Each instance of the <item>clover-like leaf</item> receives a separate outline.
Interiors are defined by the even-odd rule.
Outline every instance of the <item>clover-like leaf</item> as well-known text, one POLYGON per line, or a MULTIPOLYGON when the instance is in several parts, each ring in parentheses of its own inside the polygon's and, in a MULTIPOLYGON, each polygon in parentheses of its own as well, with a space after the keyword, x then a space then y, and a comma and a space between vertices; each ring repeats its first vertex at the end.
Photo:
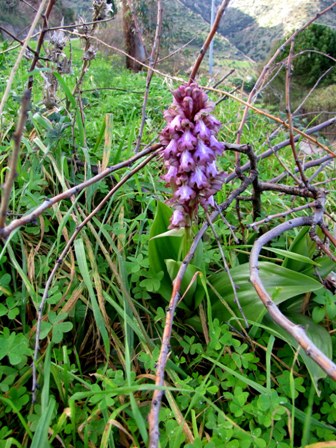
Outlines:
POLYGON ((0 336, 0 360, 7 356, 11 365, 17 365, 23 362, 27 362, 27 357, 31 355, 33 351, 29 348, 28 339, 22 334, 17 334, 14 332, 10 333, 8 328, 5 328, 0 336))

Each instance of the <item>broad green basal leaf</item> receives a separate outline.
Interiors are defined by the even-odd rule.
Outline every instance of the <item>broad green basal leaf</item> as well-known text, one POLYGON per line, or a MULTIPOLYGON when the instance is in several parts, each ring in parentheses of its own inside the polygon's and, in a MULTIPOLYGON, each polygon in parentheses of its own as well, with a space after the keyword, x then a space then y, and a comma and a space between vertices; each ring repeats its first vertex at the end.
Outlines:
MULTIPOLYGON (((173 230, 168 230, 170 218, 172 214, 172 210, 163 203, 158 202, 156 212, 150 233, 149 247, 148 251, 150 271, 154 274, 163 273, 158 292, 167 300, 169 300, 172 292, 172 278, 167 269, 167 260, 171 260, 177 262, 181 261, 190 248, 191 242, 191 228, 189 235, 185 229, 173 230)), ((204 261, 202 240, 200 242, 194 256, 192 262, 198 269, 204 272, 204 261)))
MULTIPOLYGON (((181 291, 180 293, 181 297, 186 293, 181 303, 181 307, 186 308, 191 311, 193 311, 199 306, 205 295, 205 290, 206 286, 202 280, 202 273, 195 265, 189 264, 184 275, 181 286, 181 291)), ((167 269, 172 282, 175 278, 182 263, 174 260, 166 260, 167 269)))
MULTIPOLYGON (((321 289, 323 285, 313 278, 300 273, 269 262, 261 262, 259 273, 264 286, 274 302, 279 304, 293 297, 321 289)), ((237 289, 237 293, 239 300, 241 306, 247 319, 257 322, 261 320, 266 313, 266 309, 260 299, 250 281, 250 275, 249 264, 242 264, 229 270, 237 289)), ((234 312, 236 316, 241 317, 239 313, 238 308, 234 301, 234 296, 228 275, 224 270, 210 276, 208 280, 211 286, 209 290, 213 306, 213 315, 218 318, 224 321, 229 320, 232 316, 227 310, 219 298, 225 301, 234 312)))

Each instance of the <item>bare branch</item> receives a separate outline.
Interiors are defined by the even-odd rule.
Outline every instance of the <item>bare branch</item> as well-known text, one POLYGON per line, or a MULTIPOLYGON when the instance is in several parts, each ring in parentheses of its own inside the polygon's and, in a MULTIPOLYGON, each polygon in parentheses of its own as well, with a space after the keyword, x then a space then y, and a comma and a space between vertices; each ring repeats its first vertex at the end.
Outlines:
POLYGON ((142 110, 142 117, 139 132, 135 149, 135 153, 139 151, 143 133, 145 124, 146 116, 146 108, 148 100, 151 81, 153 76, 153 69, 157 62, 159 54, 159 49, 161 32, 162 24, 162 13, 163 9, 162 7, 161 0, 157 0, 157 14, 156 29, 152 49, 149 60, 149 64, 150 68, 148 70, 146 80, 146 87, 143 101, 142 110))
POLYGON ((303 327, 292 323, 287 317, 283 315, 270 296, 264 287, 259 274, 259 254, 263 247, 273 239, 287 231, 297 227, 314 225, 316 221, 320 221, 320 211, 313 216, 296 218, 279 225, 261 236, 254 244, 250 258, 250 279, 261 300, 267 309, 272 319, 289 333, 294 338, 307 354, 311 358, 332 378, 336 381, 336 366, 308 337, 303 327))
POLYGON ((288 56, 286 70, 286 83, 285 87, 286 91, 286 110, 289 129, 289 138, 293 156, 302 181, 305 186, 308 187, 308 182, 306 178, 297 154, 294 137, 293 130, 293 121, 291 112, 290 89, 292 65, 292 59, 294 48, 294 38, 293 38, 290 45, 289 55, 288 56))
POLYGON ((30 213, 18 219, 14 220, 7 226, 1 229, 0 230, 0 238, 6 238, 16 229, 24 225, 35 221, 37 217, 41 215, 43 212, 62 200, 70 198, 72 196, 77 194, 85 188, 103 179, 111 174, 115 171, 125 167, 129 166, 142 157, 161 148, 161 144, 157 144, 150 147, 135 155, 129 159, 116 165, 107 168, 95 176, 49 199, 47 199, 40 205, 30 213))
POLYGON ((194 81, 200 66, 207 51, 215 35, 222 17, 228 5, 230 0, 223 0, 221 4, 218 8, 216 16, 212 27, 205 42, 204 43, 200 51, 200 53, 193 67, 189 80, 190 83, 194 81))
POLYGON ((258 91, 267 78, 270 71, 271 66, 283 49, 302 31, 323 15, 329 11, 336 6, 336 2, 335 2, 329 6, 322 11, 317 14, 311 19, 304 24, 301 28, 297 30, 281 45, 263 68, 261 73, 252 90, 249 95, 247 103, 248 103, 245 108, 237 134, 237 143, 240 143, 242 132, 249 112, 250 106, 257 98, 258 91))
POLYGON ((120 188, 123 185, 137 172, 149 163, 157 154, 159 149, 151 154, 128 173, 115 185, 105 197, 91 213, 77 226, 75 231, 69 239, 61 254, 58 258, 56 263, 47 280, 39 308, 38 308, 34 351, 33 360, 32 389, 32 400, 34 403, 36 399, 37 381, 37 364, 39 349, 39 341, 44 308, 48 298, 48 294, 54 277, 58 269, 62 264, 75 239, 88 222, 94 217, 103 206, 120 188))
POLYGON ((25 90, 22 100, 21 111, 19 119, 15 133, 13 134, 14 146, 9 165, 9 171, 7 171, 5 183, 3 187, 3 191, 0 209, 0 232, 3 231, 6 221, 7 211, 11 193, 15 178, 17 174, 17 166, 20 150, 20 146, 23 132, 27 118, 30 101, 31 94, 30 90, 25 90))
MULTIPOLYGON (((159 414, 163 393, 162 387, 164 384, 165 369, 169 353, 170 341, 175 311, 180 299, 180 291, 182 280, 187 268, 193 257, 200 241, 207 229, 209 225, 206 221, 195 237, 189 251, 183 261, 173 282, 173 289, 166 315, 166 320, 164 329, 159 357, 157 364, 155 379, 155 385, 161 388, 155 390, 153 394, 150 412, 148 417, 149 425, 149 438, 150 436, 149 448, 157 448, 159 441, 159 414)), ((225 210, 229 207, 236 198, 252 184, 257 174, 256 171, 251 171, 249 177, 246 177, 240 186, 228 196, 228 198, 210 215, 209 220, 212 222, 225 210)), ((239 149, 239 145, 234 145, 235 149, 239 149)), ((241 145, 243 148, 247 145, 241 145)))
POLYGON ((12 69, 9 77, 7 81, 6 88, 1 100, 0 107, 0 119, 1 119, 6 101, 11 90, 12 84, 19 66, 27 48, 30 40, 33 34, 39 20, 43 13, 44 8, 48 0, 42 0, 33 22, 25 39, 15 63, 12 69))
MULTIPOLYGON (((37 43, 36 50, 34 54, 33 60, 30 67, 29 72, 32 72, 35 68, 39 60, 39 57, 40 53, 44 40, 45 36, 47 32, 48 24, 48 20, 52 10, 56 2, 56 0, 49 0, 45 13, 43 15, 43 28, 41 32, 40 33, 37 43)), ((33 85, 34 80, 33 76, 30 76, 28 80, 28 89, 31 90, 33 85)))

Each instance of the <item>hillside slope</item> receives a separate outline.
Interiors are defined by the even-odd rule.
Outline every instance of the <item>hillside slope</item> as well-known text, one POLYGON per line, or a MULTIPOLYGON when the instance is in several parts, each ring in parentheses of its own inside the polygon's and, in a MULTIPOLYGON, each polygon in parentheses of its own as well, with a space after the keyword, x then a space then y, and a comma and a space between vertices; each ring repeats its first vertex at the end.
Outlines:
MULTIPOLYGON (((331 0, 284 0, 280 2, 277 0, 231 0, 228 8, 219 28, 219 32, 240 50, 254 60, 262 60, 269 52, 274 43, 289 33, 303 25, 306 21, 312 18, 319 12, 334 2, 331 0)), ((201 16, 205 21, 210 22, 210 18, 211 0, 180 0, 183 4, 201 16)), ((330 11, 318 21, 330 26, 336 26, 336 11, 330 11)), ((216 5, 220 4, 220 0, 216 0, 216 5)))

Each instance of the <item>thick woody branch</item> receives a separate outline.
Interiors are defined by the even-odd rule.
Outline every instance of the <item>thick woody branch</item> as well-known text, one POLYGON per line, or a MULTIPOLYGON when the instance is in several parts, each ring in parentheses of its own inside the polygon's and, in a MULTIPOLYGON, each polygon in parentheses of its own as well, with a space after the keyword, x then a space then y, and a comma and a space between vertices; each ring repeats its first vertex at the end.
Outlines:
MULTIPOLYGON (((231 144, 225 143, 225 150, 232 150, 239 153, 243 153, 247 155, 250 161, 250 168, 252 172, 258 173, 257 166, 257 158, 251 146, 249 145, 245 145, 231 144)), ((252 183, 253 189, 254 191, 252 199, 253 209, 253 220, 257 219, 257 217, 261 215, 261 196, 262 190, 259 185, 258 176, 256 175, 252 183)), ((239 167, 236 168, 236 173, 238 177, 242 175, 240 171, 239 167)))
POLYGON ((309 189, 305 187, 303 188, 293 186, 274 184, 270 182, 259 182, 259 187, 261 191, 277 191, 286 194, 294 196, 300 196, 306 198, 315 198, 315 194, 309 189))

